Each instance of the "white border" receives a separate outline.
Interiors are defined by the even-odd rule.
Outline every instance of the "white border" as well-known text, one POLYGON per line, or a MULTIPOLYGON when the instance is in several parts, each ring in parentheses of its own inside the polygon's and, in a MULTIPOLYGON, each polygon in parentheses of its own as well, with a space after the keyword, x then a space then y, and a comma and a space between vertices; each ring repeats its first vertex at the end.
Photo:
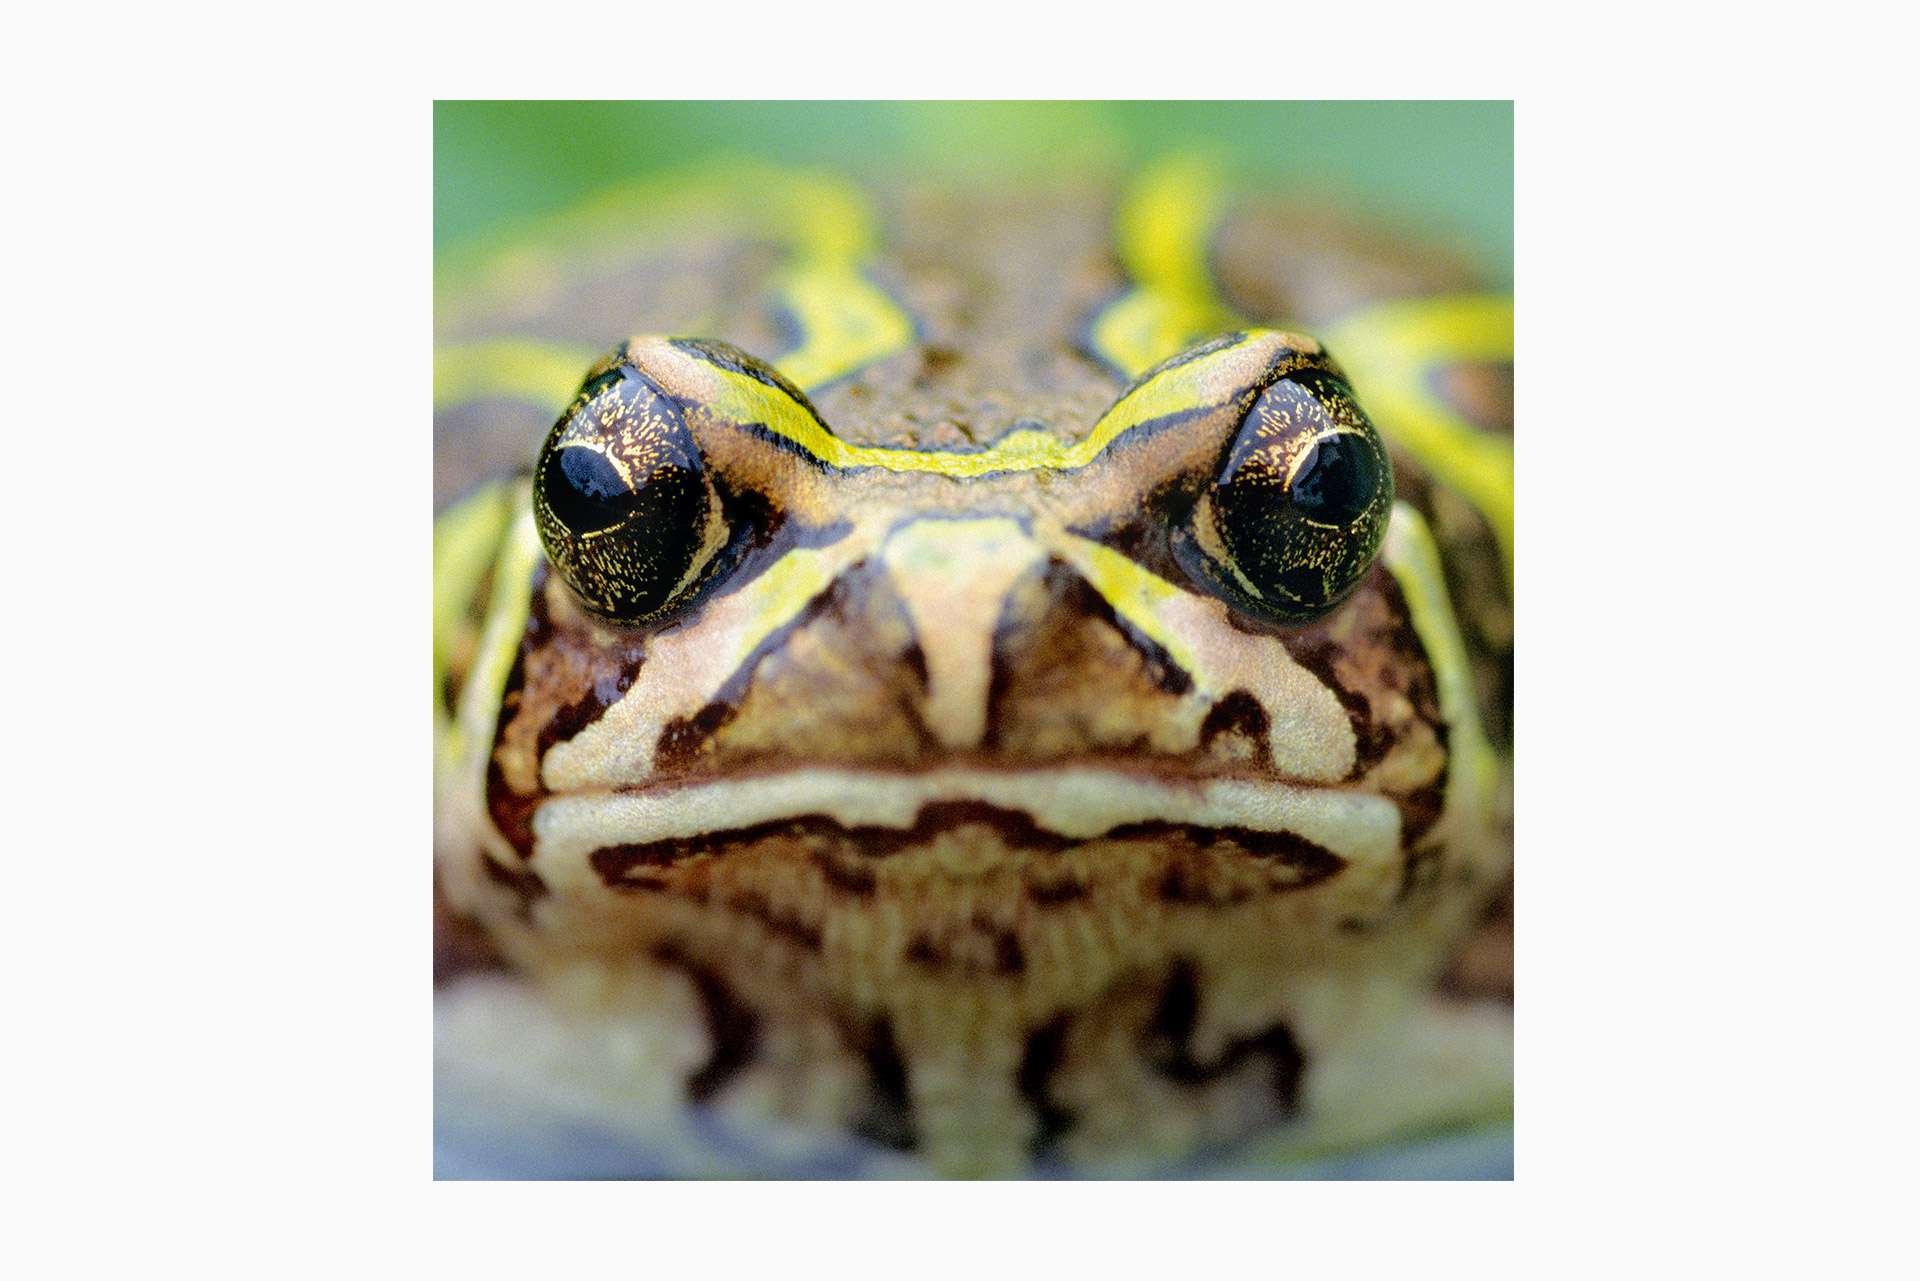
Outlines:
POLYGON ((480 8, 265 17, 91 12, 16 48, 13 346, 14 711, 12 1165, 33 1188, 20 1248, 81 1273, 180 1260, 215 1275, 334 1272, 578 1276, 601 1270, 1203 1275, 1210 1267, 1366 1275, 1705 1270, 1806 1261, 1851 1276, 1892 1245, 1892 1191, 1910 1145, 1912 824, 1893 808, 1913 759, 1908 570, 1911 400, 1894 345, 1910 332, 1893 182, 1911 167, 1892 38, 1831 5, 1816 25, 1628 6, 1536 19, 1491 6, 1051 11, 1029 3, 837 17, 824 5, 759 10, 480 8), (665 94, 1209 97, 1214 94, 1519 97, 1521 946, 1520 1178, 1516 1186, 435 1186, 427 1181, 426 728, 413 714, 426 679, 427 308, 430 97, 665 94))

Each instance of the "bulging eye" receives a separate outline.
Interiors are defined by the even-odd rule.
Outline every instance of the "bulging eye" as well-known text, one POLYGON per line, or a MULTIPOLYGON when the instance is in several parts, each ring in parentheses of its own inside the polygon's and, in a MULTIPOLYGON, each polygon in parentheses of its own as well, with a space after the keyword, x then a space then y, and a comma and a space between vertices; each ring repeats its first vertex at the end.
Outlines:
POLYGON ((1184 530, 1176 531, 1173 548, 1188 570, 1246 612, 1282 623, 1304 623, 1326 614, 1354 589, 1380 549, 1394 496, 1393 476, 1385 445, 1341 377, 1324 369, 1300 369, 1273 382, 1255 398, 1212 480, 1195 503, 1184 530))
POLYGON ((535 522, 550 562, 588 610, 613 622, 634 624, 659 620, 689 598, 726 544, 729 532, 720 502, 677 403, 636 367, 620 361, 589 378, 545 440, 533 477, 535 522))

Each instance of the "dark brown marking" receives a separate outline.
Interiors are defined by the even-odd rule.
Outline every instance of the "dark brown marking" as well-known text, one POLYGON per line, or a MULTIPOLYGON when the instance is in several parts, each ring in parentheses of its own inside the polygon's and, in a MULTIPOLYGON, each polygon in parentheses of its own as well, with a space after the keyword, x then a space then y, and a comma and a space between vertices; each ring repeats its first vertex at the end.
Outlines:
POLYGON ((1443 768, 1439 776, 1430 784, 1397 800, 1402 816, 1402 846, 1410 850, 1421 845, 1425 836, 1439 820, 1444 810, 1447 769, 1443 768))
POLYGON ((749 1065, 759 1050, 760 1020, 756 1012, 742 1003, 718 972, 692 959, 671 943, 656 949, 653 957, 662 964, 679 970, 687 976, 701 1001, 712 1048, 707 1062, 686 1080, 688 1098, 695 1103, 706 1103, 721 1091, 749 1065))
POLYGON ((927 344, 920 349, 921 369, 915 376, 914 383, 915 387, 924 387, 943 376, 951 369, 962 364, 965 358, 954 349, 933 344, 927 344))
POLYGON ((1004 976, 1013 976, 1024 972, 1026 968, 1025 951, 1016 932, 983 916, 974 916, 971 926, 978 936, 987 940, 993 956, 994 971, 1004 976))
POLYGON ((819 869, 826 884, 839 892, 857 897, 871 897, 876 891, 876 877, 871 869, 856 863, 847 863, 823 851, 814 851, 812 863, 819 869))
POLYGON ((531 857, 534 841, 530 820, 541 799, 539 795, 528 796, 517 792, 508 784, 500 762, 503 735, 519 711, 524 698, 527 659, 531 651, 544 642, 551 630, 543 590, 547 572, 543 561, 531 576, 529 613, 521 641, 504 684, 486 777, 486 802, 490 819, 506 841, 524 857, 531 857))
POLYGON ((1287 888, 1303 888, 1320 882, 1338 873, 1347 864, 1343 858, 1315 842, 1291 832, 1267 832, 1234 826, 1211 828, 1198 825, 1152 820, 1112 828, 1102 839, 1117 840, 1146 839, 1161 840, 1173 836, 1182 837, 1195 848, 1204 849, 1220 844, 1231 844, 1250 856, 1281 864, 1300 873, 1300 880, 1288 883, 1287 888))
POLYGON ((1200 728, 1200 746, 1203 751, 1210 748, 1214 740, 1222 734, 1235 733, 1245 736, 1257 745, 1263 760, 1269 751, 1270 720, 1265 709, 1251 693, 1245 690, 1236 690, 1229 693, 1210 709, 1200 728))
POLYGON ((765 896, 755 891, 741 891, 728 898, 724 904, 727 909, 756 920, 771 934, 812 952, 821 951, 822 935, 818 927, 792 916, 777 911, 765 896))
MULTIPOLYGON (((1177 859, 1169 863, 1153 890, 1163 902, 1176 905, 1217 907, 1238 905, 1253 898, 1252 891, 1242 886, 1225 887, 1211 881, 1185 860, 1177 859)), ((1299 886, 1284 885, 1275 888, 1282 892, 1299 886)))
POLYGON ((683 768, 697 756, 699 748, 738 714, 737 703, 713 701, 689 717, 674 719, 663 728, 656 749, 656 758, 660 771, 683 768))
POLYGON ((992 935, 997 972, 1004 976, 1011 976, 1023 973, 1027 967, 1024 949, 1017 935, 1010 930, 996 929, 992 935))
POLYGON ((516 870, 502 865, 482 852, 478 857, 484 872, 489 880, 512 891, 517 897, 516 911, 523 920, 530 916, 533 904, 549 893, 549 888, 540 876, 530 868, 516 870))
POLYGON ((547 794, 537 783, 529 794, 516 791, 508 783, 501 759, 516 751, 528 751, 523 726, 510 735, 522 717, 546 716, 531 735, 531 757, 536 766, 549 747, 591 724, 626 691, 643 654, 643 639, 636 633, 624 633, 611 653, 602 653, 555 623, 549 603, 549 568, 542 560, 530 575, 527 621, 503 689, 486 781, 486 800, 490 818, 506 840, 525 857, 531 857, 533 845, 531 817, 547 794), (578 698, 549 712, 544 697, 558 697, 557 688, 530 691, 527 685, 530 660, 537 679, 550 687, 563 679, 553 675, 559 669, 580 670, 583 677, 565 677, 568 684, 597 671, 578 698))
POLYGON ((929 690, 930 674, 923 648, 916 637, 908 645, 901 655, 901 660, 915 676, 923 693, 929 690))
POLYGON ((1038 908, 1053 908, 1079 901, 1087 897, 1091 891, 1087 884, 1070 878, 1057 881, 1039 882, 1027 882, 1024 887, 1028 900, 1038 908))
POLYGON ((1075 1115, 1051 1098, 1051 1081, 1064 1058, 1065 1042, 1069 1024, 1064 1013, 1028 1033, 1016 1074, 1016 1088, 1032 1108, 1038 1124, 1031 1145, 1032 1155, 1037 1159, 1047 1154, 1074 1125, 1075 1115))
POLYGON ((617 701, 631 685, 632 669, 603 674, 596 677, 591 688, 577 700, 560 708, 541 729, 536 741, 536 757, 544 757, 546 751, 553 743, 570 739, 597 720, 613 702, 617 701))
POLYGON ((541 802, 541 796, 526 796, 516 792, 508 785, 497 755, 489 760, 486 782, 486 798, 489 817, 503 838, 524 858, 531 858, 535 839, 531 825, 532 815, 541 802))
POLYGON ((593 851, 589 857, 590 864, 606 885, 617 888, 623 884, 635 867, 667 867, 705 850, 700 841, 690 840, 624 844, 602 847, 593 851))
POLYGON ((797 842, 829 840, 850 845, 869 858, 882 858, 925 845, 944 832, 971 825, 993 829, 1009 848, 1051 853, 1096 841, 1183 840, 1200 849, 1229 844, 1254 857, 1283 864, 1301 873, 1295 888, 1315 884, 1341 871, 1346 860, 1316 843, 1289 832, 1263 832, 1241 827, 1212 828, 1194 824, 1152 820, 1119 825, 1096 837, 1081 840, 1042 828, 1026 813, 972 800, 929 802, 921 807, 910 827, 846 826, 827 815, 806 815, 692 837, 602 847, 590 854, 590 863, 606 884, 615 886, 636 867, 665 867, 735 845, 784 838, 797 842))
POLYGON ((1336 696, 1347 714, 1356 739, 1356 760, 1348 776, 1350 780, 1362 777, 1387 756, 1394 744, 1394 736, 1389 728, 1378 723, 1373 716, 1371 702, 1365 694, 1347 687, 1335 673, 1335 661, 1341 652, 1339 646, 1323 637, 1302 640, 1289 649, 1292 656, 1336 696))
POLYGON ((924 933, 913 935, 902 954, 908 962, 929 970, 952 970, 975 975, 989 973, 1010 977, 1024 973, 1027 965, 1026 953, 1017 933, 983 918, 974 918, 971 932, 943 940, 924 933))
POLYGON ((1394 621, 1387 638, 1400 668, 1409 673, 1407 695, 1421 719, 1442 732, 1446 723, 1441 711, 1436 675, 1412 621, 1412 613, 1397 579, 1388 572, 1381 580, 1381 591, 1386 597, 1394 621))
POLYGON ((1154 1071, 1184 1087, 1206 1087, 1233 1072, 1251 1057, 1266 1056, 1271 1063, 1273 1093, 1282 1113, 1290 1116, 1298 1111, 1299 1091, 1306 1060, 1288 1025, 1280 1021, 1251 1036, 1228 1041, 1217 1060, 1208 1064, 1194 1057, 1192 1042, 1200 1011, 1199 980, 1192 960, 1177 957, 1171 966, 1154 1015, 1144 1032, 1143 1051, 1154 1071))
POLYGON ((917 1146, 918 1138, 910 1096, 908 1071, 890 1020, 884 1015, 877 1015, 868 1025, 843 1028, 850 1043, 865 1063, 870 1091, 867 1108, 850 1123, 853 1132, 892 1150, 911 1151, 917 1146))

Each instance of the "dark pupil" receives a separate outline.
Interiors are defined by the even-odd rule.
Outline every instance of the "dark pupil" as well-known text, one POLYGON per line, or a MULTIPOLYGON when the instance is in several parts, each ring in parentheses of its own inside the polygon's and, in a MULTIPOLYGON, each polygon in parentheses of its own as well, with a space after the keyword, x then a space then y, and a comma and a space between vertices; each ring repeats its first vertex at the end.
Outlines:
POLYGON ((1345 525, 1354 521, 1369 506, 1379 487, 1379 468, 1373 452, 1362 439, 1345 433, 1320 439, 1311 447, 1295 475, 1291 491, 1292 502, 1308 518, 1324 524, 1345 525))
POLYGON ((567 447, 559 450, 552 466, 546 470, 546 502, 564 525, 576 534, 584 534, 616 525, 631 509, 634 495, 628 490, 607 458, 595 450, 579 447, 567 447))

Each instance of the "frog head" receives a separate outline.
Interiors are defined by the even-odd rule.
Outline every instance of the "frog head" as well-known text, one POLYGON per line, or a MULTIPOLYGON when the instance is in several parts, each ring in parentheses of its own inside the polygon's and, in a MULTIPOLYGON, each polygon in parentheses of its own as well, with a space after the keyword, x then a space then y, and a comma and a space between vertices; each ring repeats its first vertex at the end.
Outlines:
POLYGON ((927 1151, 942 1169, 985 1173, 1057 1141, 1118 1149, 1146 1117, 1191 1141, 1302 1113, 1315 1092, 1367 1074, 1322 1070, 1416 1001, 1507 864, 1491 804, 1497 780, 1434 537, 1342 367, 1312 336, 1245 327, 1191 345, 1118 384, 1128 333, 1191 330, 1200 311, 1112 305, 1093 338, 1107 368, 923 343, 863 275, 830 264, 785 295, 806 323, 779 368, 718 340, 635 336, 592 365, 525 473, 481 488, 439 522, 439 656, 449 692, 439 772, 438 868, 449 898, 519 966, 587 998, 600 1017, 671 1030, 645 1075, 700 1103, 741 1100, 927 1151))

